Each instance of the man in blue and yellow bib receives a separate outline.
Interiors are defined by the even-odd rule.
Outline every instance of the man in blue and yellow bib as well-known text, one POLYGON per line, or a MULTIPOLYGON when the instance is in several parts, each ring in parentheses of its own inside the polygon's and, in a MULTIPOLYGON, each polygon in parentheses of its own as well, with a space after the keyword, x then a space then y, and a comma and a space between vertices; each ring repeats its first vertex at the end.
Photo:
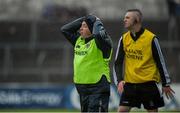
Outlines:
POLYGON ((129 30, 121 36, 123 37, 120 38, 116 54, 114 69, 114 74, 116 78, 118 83, 117 82, 118 91, 123 94, 121 96, 118 112, 126 112, 130 111, 132 107, 136 107, 140 108, 142 103, 144 107, 149 112, 157 112, 159 107, 164 106, 164 102, 162 94, 158 88, 157 83, 162 82, 162 92, 166 94, 167 98, 172 97, 174 92, 170 86, 170 79, 165 64, 158 40, 155 34, 146 29, 142 27, 142 14, 140 10, 136 9, 131 9, 126 12, 124 19, 124 27, 129 30))
POLYGON ((78 92, 80 96, 81 112, 108 112, 108 107, 110 92, 110 73, 109 62, 111 58, 112 50, 112 42, 110 37, 106 32, 100 19, 93 15, 87 15, 89 16, 82 17, 71 22, 65 25, 61 28, 61 30, 64 35, 70 42, 73 45, 74 49, 74 82, 76 86, 78 92))

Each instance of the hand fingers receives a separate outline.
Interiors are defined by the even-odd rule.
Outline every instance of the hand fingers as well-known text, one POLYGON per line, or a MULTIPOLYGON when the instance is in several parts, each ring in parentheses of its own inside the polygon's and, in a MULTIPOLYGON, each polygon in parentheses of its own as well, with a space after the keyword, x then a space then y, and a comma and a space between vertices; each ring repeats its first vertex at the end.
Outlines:
POLYGON ((165 94, 167 98, 167 99, 171 99, 174 98, 175 91, 173 90, 169 87, 164 87, 163 89, 163 93, 162 91, 163 95, 165 92, 165 94))
POLYGON ((172 92, 168 92, 164 93, 166 94, 167 99, 173 99, 174 97, 173 92, 174 94, 173 90, 172 92))
POLYGON ((168 100, 169 98, 169 97, 168 93, 165 93, 165 94, 167 98, 168 100))
POLYGON ((123 81, 119 82, 118 86, 118 90, 121 94, 122 93, 124 89, 124 85, 125 83, 126 82, 123 81))
POLYGON ((120 86, 119 85, 118 90, 121 94, 123 91, 123 90, 122 86, 120 86))
POLYGON ((172 93, 176 94, 175 93, 175 91, 171 89, 170 89, 172 93))
POLYGON ((171 94, 168 96, 172 99, 175 97, 173 96, 175 95, 171 94))
POLYGON ((121 85, 118 86, 118 90, 121 94, 123 91, 123 86, 121 85))
POLYGON ((96 20, 100 20, 100 18, 96 17, 96 20))

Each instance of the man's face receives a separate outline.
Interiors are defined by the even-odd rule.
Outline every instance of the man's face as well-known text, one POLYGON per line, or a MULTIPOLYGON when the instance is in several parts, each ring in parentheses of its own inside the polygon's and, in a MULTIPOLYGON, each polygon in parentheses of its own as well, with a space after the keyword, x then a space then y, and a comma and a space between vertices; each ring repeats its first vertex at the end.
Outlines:
POLYGON ((89 29, 85 21, 83 21, 80 28, 80 33, 83 38, 87 38, 91 36, 92 34, 89 29))
POLYGON ((128 12, 125 14, 124 21, 124 26, 125 28, 131 30, 129 29, 133 29, 132 28, 135 24, 135 14, 132 12, 128 12))

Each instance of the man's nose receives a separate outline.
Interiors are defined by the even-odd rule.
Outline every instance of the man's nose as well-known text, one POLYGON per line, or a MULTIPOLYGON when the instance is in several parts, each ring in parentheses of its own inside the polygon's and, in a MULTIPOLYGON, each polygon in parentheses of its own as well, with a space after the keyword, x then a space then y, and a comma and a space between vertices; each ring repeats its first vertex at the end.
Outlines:
POLYGON ((122 20, 125 22, 126 22, 126 19, 122 20))
POLYGON ((81 28, 80 26, 80 31, 83 30, 82 26, 81 28))

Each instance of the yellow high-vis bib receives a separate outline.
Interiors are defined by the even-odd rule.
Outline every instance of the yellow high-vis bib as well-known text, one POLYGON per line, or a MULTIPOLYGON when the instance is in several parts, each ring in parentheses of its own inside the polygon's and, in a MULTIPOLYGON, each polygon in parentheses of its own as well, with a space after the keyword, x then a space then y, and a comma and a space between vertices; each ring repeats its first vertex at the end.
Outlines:
POLYGON ((126 82, 133 83, 143 83, 149 81, 154 81, 159 82, 160 80, 160 75, 152 54, 152 44, 153 38, 155 35, 146 29, 145 30, 144 32, 135 42, 132 38, 129 31, 123 35, 123 46, 125 53, 125 66, 124 79, 126 82))

